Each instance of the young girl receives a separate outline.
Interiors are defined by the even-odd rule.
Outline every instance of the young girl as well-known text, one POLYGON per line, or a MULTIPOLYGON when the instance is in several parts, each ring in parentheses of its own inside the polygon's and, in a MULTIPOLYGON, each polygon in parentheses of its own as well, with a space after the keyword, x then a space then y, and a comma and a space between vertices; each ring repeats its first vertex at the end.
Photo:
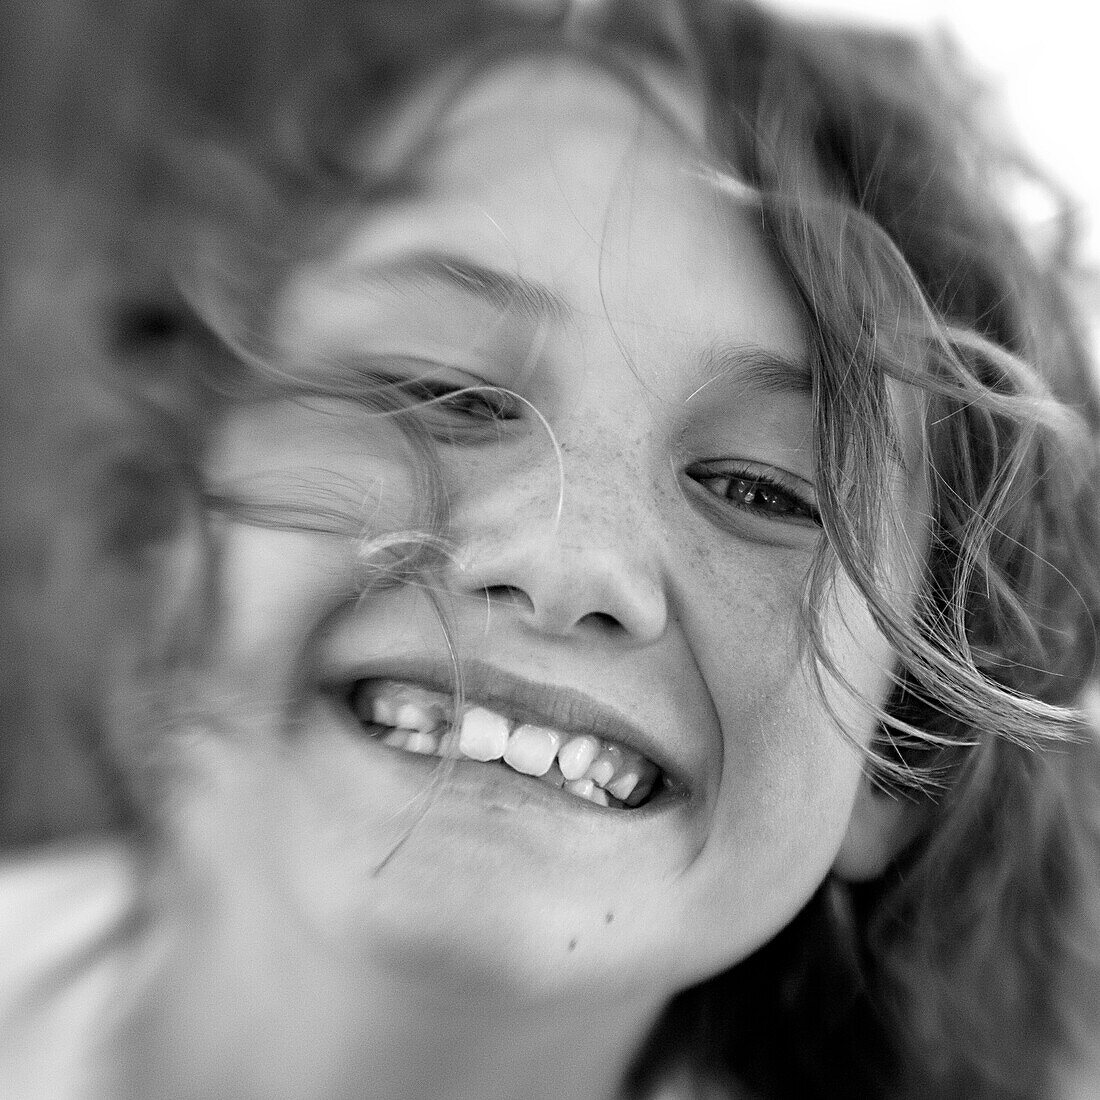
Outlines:
POLYGON ((1096 745, 1084 715, 1100 589, 1096 500, 1098 406, 1057 266, 1032 256, 998 202, 1001 173, 1020 164, 982 138, 945 63, 905 41, 785 23, 747 6, 698 1, 577 6, 550 20, 474 2, 401 12, 402 37, 358 136, 318 154, 319 225, 280 285, 266 333, 221 330, 248 365, 221 385, 223 408, 204 462, 214 587, 202 656, 147 697, 149 739, 121 751, 143 819, 143 873, 130 995, 103 1062, 108 1094, 259 1097, 1052 1096, 1077 1088, 1096 996, 1096 745))

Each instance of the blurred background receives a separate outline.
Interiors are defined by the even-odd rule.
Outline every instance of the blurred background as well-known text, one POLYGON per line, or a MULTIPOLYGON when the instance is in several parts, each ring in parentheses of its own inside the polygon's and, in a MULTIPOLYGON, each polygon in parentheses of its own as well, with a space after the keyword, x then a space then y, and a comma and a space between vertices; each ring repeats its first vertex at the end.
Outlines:
MULTIPOLYGON (((955 39, 1004 103, 1008 123, 1020 142, 1067 190, 1079 214, 1082 228, 1081 258, 1090 270, 1083 273, 1080 288, 1082 302, 1091 318, 1094 348, 1100 362, 1100 139, 1094 115, 1100 110, 1100 65, 1097 58, 1100 21, 1091 5, 1075 0, 1045 0, 1032 4, 987 0, 769 0, 772 5, 792 13, 929 32, 946 31, 955 39)), ((1050 210, 1026 195, 1018 197, 1021 213, 1040 237, 1050 210)))

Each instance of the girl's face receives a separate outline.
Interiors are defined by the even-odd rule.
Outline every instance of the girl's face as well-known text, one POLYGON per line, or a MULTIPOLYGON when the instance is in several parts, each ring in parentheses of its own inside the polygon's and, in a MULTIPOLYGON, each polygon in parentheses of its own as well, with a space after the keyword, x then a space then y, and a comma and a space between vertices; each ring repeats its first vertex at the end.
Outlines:
MULTIPOLYGON (((515 396, 467 393, 414 414, 436 441, 454 551, 435 583, 373 588, 357 601, 354 541, 344 536, 222 521, 225 587, 218 661, 235 706, 271 718, 233 753, 274 781, 239 785, 235 798, 306 918, 388 965, 469 997, 662 1001, 671 993, 742 958, 789 920, 835 865, 871 870, 889 846, 861 789, 861 761, 830 715, 830 703, 854 742, 867 744, 874 725, 864 705, 837 687, 817 691, 798 611, 805 577, 823 534, 817 519, 805 331, 798 309, 761 240, 752 204, 719 192, 691 141, 617 79, 569 60, 515 61, 480 76, 451 105, 416 163, 416 187, 368 211, 329 259, 299 272, 282 299, 278 331, 293 373, 322 390, 334 372, 404 382, 418 395, 491 385, 515 396), (452 654, 435 605, 449 622, 471 716, 453 771, 429 754, 434 740, 390 734, 393 726, 429 725, 447 713, 452 654), (558 770, 573 775, 595 750, 608 760, 596 776, 617 799, 559 787, 558 770)), ((412 523, 414 483, 396 427, 341 398, 263 403, 229 423, 214 462, 215 487, 272 489, 326 512, 339 504, 374 532, 412 523)), ((823 616, 838 665, 867 700, 883 701, 892 655, 843 575, 823 616)), ((897 478, 898 514, 921 516, 920 492, 897 478)))

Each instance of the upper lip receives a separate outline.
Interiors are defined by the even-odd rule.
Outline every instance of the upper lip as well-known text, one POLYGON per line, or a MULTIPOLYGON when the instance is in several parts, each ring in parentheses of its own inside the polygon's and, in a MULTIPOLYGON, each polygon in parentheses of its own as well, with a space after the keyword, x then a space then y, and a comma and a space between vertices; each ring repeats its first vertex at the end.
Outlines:
MULTIPOLYGON (((534 681, 482 661, 471 659, 460 664, 463 702, 487 707, 517 720, 550 727, 563 733, 590 734, 622 744, 648 758, 661 769, 668 781, 676 782, 678 771, 667 759, 665 751, 655 738, 614 708, 575 688, 534 681)), ((389 679, 415 683, 442 693, 452 693, 455 687, 455 670, 450 664, 423 660, 398 661, 375 664, 355 671, 341 680, 344 687, 349 681, 389 679)))

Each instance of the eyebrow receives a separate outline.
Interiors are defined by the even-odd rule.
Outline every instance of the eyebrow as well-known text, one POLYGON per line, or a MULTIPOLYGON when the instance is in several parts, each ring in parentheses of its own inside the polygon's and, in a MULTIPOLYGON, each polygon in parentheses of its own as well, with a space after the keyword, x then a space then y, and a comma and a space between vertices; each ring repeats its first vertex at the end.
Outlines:
POLYGON ((687 399, 689 401, 711 384, 729 378, 735 378, 746 387, 762 395, 789 394, 809 397, 813 388, 813 372, 806 361, 754 344, 738 344, 716 341, 705 354, 703 361, 704 380, 687 399))
MULTIPOLYGON (((535 322, 550 320, 561 322, 572 317, 573 310, 563 297, 541 282, 485 265, 461 255, 435 251, 422 251, 377 264, 358 267, 357 272, 365 282, 398 283, 408 281, 422 286, 426 283, 441 283, 483 300, 498 310, 535 322)), ((808 363, 756 344, 741 344, 718 340, 711 344, 703 358, 704 381, 685 400, 690 400, 712 383, 735 376, 749 388, 763 395, 786 393, 807 396, 812 393, 813 375, 808 363)))
POLYGON ((436 252, 421 252, 375 266, 359 267, 358 272, 366 282, 380 281, 394 283, 409 281, 421 285, 425 283, 441 283, 485 301, 501 312, 515 314, 529 321, 555 320, 562 321, 571 316, 572 311, 565 299, 544 284, 518 275, 486 266, 462 256, 436 252))

